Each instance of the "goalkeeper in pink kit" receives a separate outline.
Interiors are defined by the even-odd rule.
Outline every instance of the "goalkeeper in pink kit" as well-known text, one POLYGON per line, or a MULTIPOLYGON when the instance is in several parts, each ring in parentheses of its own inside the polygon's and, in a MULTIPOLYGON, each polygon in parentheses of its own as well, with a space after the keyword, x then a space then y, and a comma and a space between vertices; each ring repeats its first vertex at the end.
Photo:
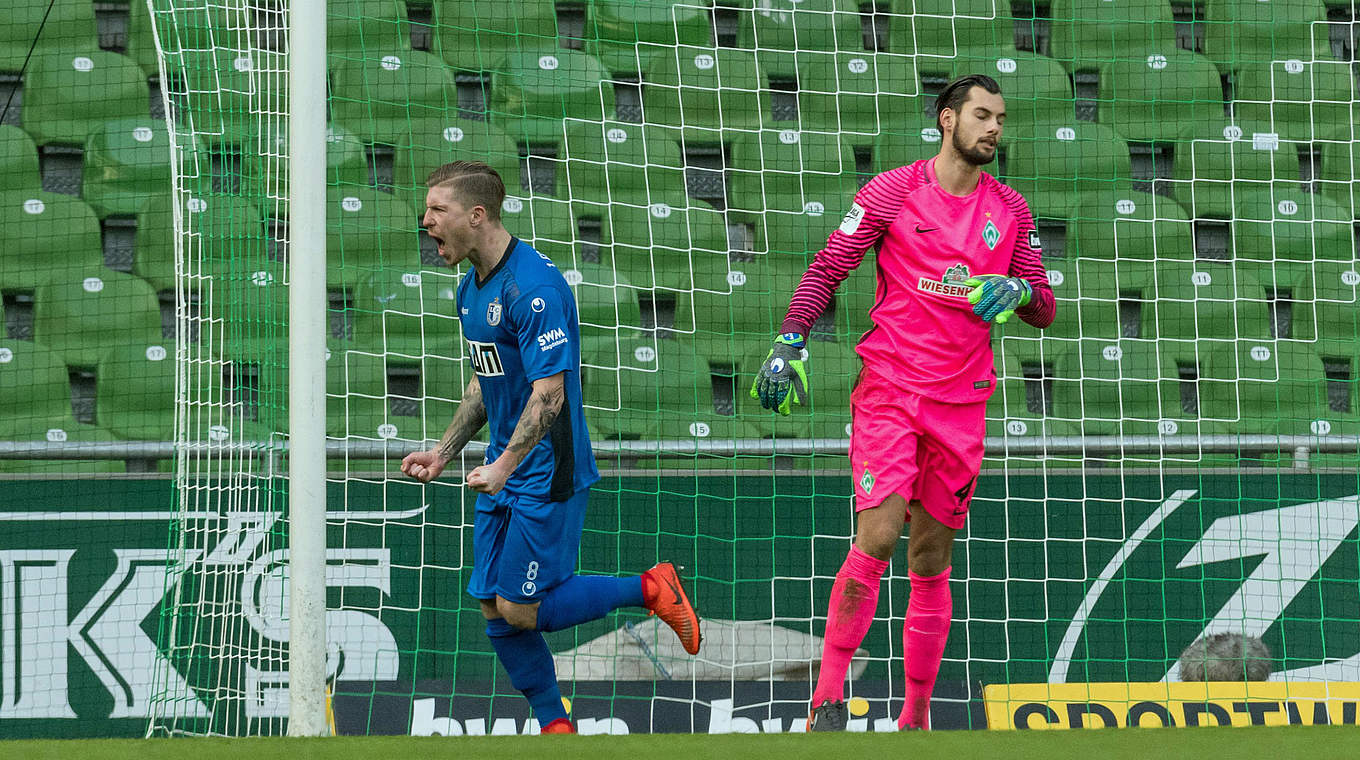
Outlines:
POLYGON ((851 468, 855 494, 856 536, 831 591, 823 656, 813 696, 808 731, 845 730, 844 680, 852 656, 874 620, 881 577, 909 520, 908 564, 911 592, 903 629, 906 691, 899 729, 928 729, 930 700, 953 616, 949 582, 954 535, 963 527, 982 462, 986 403, 997 383, 990 340, 991 323, 1004 323, 1014 315, 1036 327, 1047 327, 1055 317, 1055 301, 1042 264, 1037 232, 1024 198, 980 169, 994 159, 1006 114, 998 83, 980 74, 953 80, 937 98, 942 144, 938 156, 882 173, 867 183, 800 281, 775 344, 751 387, 764 406, 788 414, 791 403, 801 403, 808 386, 804 347, 809 328, 830 302, 835 290, 871 247, 877 250, 877 298, 870 312, 874 325, 856 346, 864 365, 852 394, 851 468))

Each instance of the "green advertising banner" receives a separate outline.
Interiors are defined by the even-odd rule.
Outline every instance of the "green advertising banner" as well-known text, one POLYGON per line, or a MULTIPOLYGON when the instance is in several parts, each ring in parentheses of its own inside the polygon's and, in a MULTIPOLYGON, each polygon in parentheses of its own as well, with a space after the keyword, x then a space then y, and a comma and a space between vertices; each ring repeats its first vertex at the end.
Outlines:
MULTIPOLYGON (((1274 655, 1276 679, 1360 681, 1360 513, 1356 474, 1151 474, 984 475, 954 558, 955 620, 940 682, 975 685, 1176 680, 1175 661, 1185 647, 1206 631, 1228 630, 1261 637, 1274 655)), ((285 562, 282 515, 232 508, 177 516, 169 480, 0 482, 0 737, 143 735, 156 700, 177 700, 177 713, 210 722, 211 707, 229 703, 247 720, 280 720, 287 711, 285 562), (191 523, 213 539, 171 566, 166 549, 174 519, 191 523)), ((337 703, 346 705, 345 731, 392 731, 364 721, 365 703, 448 699, 468 684, 494 684, 497 672, 476 606, 463 592, 471 549, 471 504, 457 488, 353 480, 332 485, 327 579, 329 660, 337 703)), ((851 531, 847 477, 706 475, 607 478, 594 490, 581 556, 582 573, 637 573, 661 558, 685 565, 701 612, 708 620, 761 621, 815 636, 851 531)), ((900 679, 900 628, 908 591, 901 551, 880 600, 879 619, 865 641, 865 684, 900 679)), ((555 653, 574 649, 645 618, 633 611, 548 637, 555 653)), ((634 684, 619 690, 639 700, 664 692, 673 703, 678 684, 634 684)), ((705 730, 703 726, 652 726, 630 722, 630 730, 705 730)), ((695 685, 688 694, 710 707, 713 687, 695 685)), ((966 686, 949 690, 962 705, 981 692, 966 686)), ((490 699, 510 692, 502 685, 476 687, 490 699)))

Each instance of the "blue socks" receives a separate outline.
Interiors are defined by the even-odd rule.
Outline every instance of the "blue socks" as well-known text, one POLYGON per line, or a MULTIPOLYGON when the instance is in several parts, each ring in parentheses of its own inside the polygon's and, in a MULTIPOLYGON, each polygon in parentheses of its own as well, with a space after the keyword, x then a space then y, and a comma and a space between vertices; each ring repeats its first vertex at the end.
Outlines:
POLYGON ((500 661, 509 674, 512 685, 526 697, 541 727, 557 719, 567 717, 563 706, 552 656, 540 631, 557 631, 600 618, 618 607, 643 605, 642 577, 574 576, 545 594, 538 609, 538 629, 530 631, 517 630, 502 618, 487 620, 485 631, 500 661))
POLYGON ((537 619, 538 631, 555 632, 603 617, 612 610, 628 606, 643 606, 642 576, 619 578, 608 576, 574 575, 565 582, 552 589, 541 599, 537 619))
POLYGON ((487 621, 485 630, 500 661, 510 676, 512 685, 526 697, 541 727, 557 719, 567 717, 556 678, 555 668, 551 653, 539 631, 522 631, 513 627, 503 617, 487 621))

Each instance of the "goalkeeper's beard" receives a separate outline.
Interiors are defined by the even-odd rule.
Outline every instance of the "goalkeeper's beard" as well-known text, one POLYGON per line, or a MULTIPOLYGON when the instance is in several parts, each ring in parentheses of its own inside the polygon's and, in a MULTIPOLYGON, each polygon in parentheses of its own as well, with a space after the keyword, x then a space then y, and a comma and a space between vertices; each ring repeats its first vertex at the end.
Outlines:
POLYGON ((981 151, 976 144, 971 148, 966 147, 960 139, 957 129, 951 136, 951 142, 954 149, 963 160, 974 166, 983 166, 992 162, 996 155, 996 148, 992 150, 990 154, 981 151))

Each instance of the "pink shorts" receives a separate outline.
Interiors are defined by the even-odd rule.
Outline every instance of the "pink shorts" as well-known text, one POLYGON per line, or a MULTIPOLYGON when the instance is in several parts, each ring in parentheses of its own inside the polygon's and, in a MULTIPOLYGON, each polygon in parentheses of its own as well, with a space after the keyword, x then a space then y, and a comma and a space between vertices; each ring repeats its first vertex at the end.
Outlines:
POLYGON ((879 506, 890 494, 899 494, 909 502, 916 500, 941 523, 956 530, 964 525, 984 453, 986 402, 959 404, 940 402, 900 388, 870 371, 863 371, 851 397, 852 421, 850 452, 856 512, 879 506))

